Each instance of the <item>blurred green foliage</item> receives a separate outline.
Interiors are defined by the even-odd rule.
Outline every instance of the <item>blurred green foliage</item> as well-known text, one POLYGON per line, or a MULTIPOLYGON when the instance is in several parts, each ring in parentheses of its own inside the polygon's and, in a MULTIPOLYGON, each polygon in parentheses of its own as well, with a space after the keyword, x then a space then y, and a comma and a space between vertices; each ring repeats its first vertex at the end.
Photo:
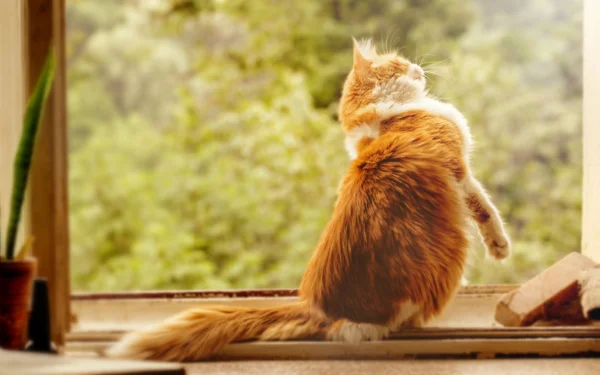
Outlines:
POLYGON ((511 283, 526 280, 568 252, 579 250, 581 199, 582 0, 565 2, 561 0, 371 0, 314 0, 292 1, 264 0, 69 0, 67 10, 68 34, 68 67, 71 253, 73 289, 80 291, 204 288, 295 287, 332 209, 337 184, 349 164, 335 111, 343 80, 351 65, 351 37, 374 36, 381 48, 400 49, 402 54, 427 68, 433 94, 456 105, 468 118, 478 145, 472 157, 474 168, 502 212, 513 240, 514 256, 501 264, 487 260, 475 235, 466 277, 470 283, 511 283))

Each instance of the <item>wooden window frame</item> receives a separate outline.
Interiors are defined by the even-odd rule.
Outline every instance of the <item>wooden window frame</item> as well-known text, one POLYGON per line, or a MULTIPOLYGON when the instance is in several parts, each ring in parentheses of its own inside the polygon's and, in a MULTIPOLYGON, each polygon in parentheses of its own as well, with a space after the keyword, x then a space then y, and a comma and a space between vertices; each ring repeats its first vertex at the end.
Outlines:
MULTIPOLYGON (((31 177, 29 196, 24 215, 26 219, 25 232, 36 235, 35 255, 39 260, 39 275, 49 279, 53 338, 56 343, 65 346, 68 350, 93 350, 101 348, 141 322, 150 322, 139 317, 153 316, 152 320, 160 319, 192 305, 212 304, 254 306, 268 306, 296 299, 294 290, 205 292, 166 292, 95 294, 71 294, 69 284, 69 246, 67 190, 67 146, 65 36, 65 0, 16 0, 0 3, 0 45, 5 52, 0 63, 0 86, 4 88, 0 102, 0 190, 4 208, 11 177, 11 162, 20 132, 20 120, 25 101, 39 73, 49 44, 53 40, 57 61, 57 74, 39 139, 31 177), (74 329, 69 333, 72 320, 74 329)), ((600 351, 600 327, 546 327, 514 329, 495 327, 490 321, 492 308, 501 294, 516 286, 474 286, 461 289, 448 311, 429 328, 399 334, 384 342, 357 344, 310 342, 263 343, 247 343, 231 345, 223 352, 226 357, 275 357, 279 358, 392 357, 421 354, 476 355, 539 353, 548 355, 600 351)), ((600 176, 600 109, 594 99, 600 97, 600 50, 594 44, 600 37, 600 1, 584 0, 584 19, 583 182, 582 253, 600 263, 600 176)))
POLYGON ((65 0, 13 0, 1 2, 0 12, 4 18, 0 24, 0 34, 8 40, 1 40, 0 48, 6 48, 6 53, 0 54, 11 70, 1 70, 2 83, 7 82, 9 90, 2 93, 3 97, 1 101, 10 104, 0 114, 7 120, 0 123, 0 134, 6 134, 2 139, 0 179, 3 207, 7 207, 12 179, 12 162, 20 134, 24 105, 36 82, 48 52, 50 44, 53 44, 56 57, 56 70, 53 87, 48 100, 38 138, 30 176, 27 201, 23 212, 24 222, 22 232, 35 234, 34 255, 38 260, 38 276, 48 279, 51 316, 51 331, 53 339, 59 345, 64 344, 64 335, 70 328, 70 308, 67 173, 67 151, 65 37, 65 0))
POLYGON ((600 131, 600 108, 597 103, 600 96, 600 49, 597 42, 600 38, 600 2, 593 0, 584 0, 584 9, 583 82, 583 184, 582 207, 582 253, 595 261, 600 263, 600 131))

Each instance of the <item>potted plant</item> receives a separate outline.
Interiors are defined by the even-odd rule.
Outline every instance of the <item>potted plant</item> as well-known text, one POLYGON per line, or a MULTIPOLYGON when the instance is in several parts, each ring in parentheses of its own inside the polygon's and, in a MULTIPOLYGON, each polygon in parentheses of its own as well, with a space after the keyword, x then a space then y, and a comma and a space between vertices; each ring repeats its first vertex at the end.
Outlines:
POLYGON ((41 120, 45 103, 51 88, 54 72, 54 56, 51 48, 48 56, 26 108, 20 141, 14 162, 13 179, 8 226, 6 233, 6 242, 4 247, 0 229, 0 348, 23 350, 27 340, 28 311, 31 299, 33 279, 36 273, 37 265, 36 259, 28 255, 33 237, 28 237, 18 252, 16 243, 31 162, 34 151, 36 137, 41 120))

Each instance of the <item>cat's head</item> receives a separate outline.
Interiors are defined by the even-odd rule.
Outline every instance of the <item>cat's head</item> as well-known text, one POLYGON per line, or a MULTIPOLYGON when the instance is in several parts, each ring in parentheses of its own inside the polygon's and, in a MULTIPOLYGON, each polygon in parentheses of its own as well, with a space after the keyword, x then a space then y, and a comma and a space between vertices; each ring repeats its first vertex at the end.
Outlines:
POLYGON ((376 49, 370 39, 359 42, 353 39, 353 67, 345 82, 339 109, 340 119, 343 123, 358 110, 370 104, 385 102, 405 103, 422 98, 427 95, 425 74, 422 68, 394 52, 382 54, 377 53, 376 49))

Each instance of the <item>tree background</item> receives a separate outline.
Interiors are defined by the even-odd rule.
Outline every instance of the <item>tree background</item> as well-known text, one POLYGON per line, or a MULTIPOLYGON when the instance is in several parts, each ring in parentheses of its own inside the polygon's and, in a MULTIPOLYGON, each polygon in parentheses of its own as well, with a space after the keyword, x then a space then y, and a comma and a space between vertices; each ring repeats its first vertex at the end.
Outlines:
POLYGON ((526 280, 571 251, 580 251, 580 230, 582 161, 581 128, 582 67, 582 0, 373 0, 369 1, 345 0, 69 0, 67 4, 71 257, 73 290, 82 291, 207 288, 263 288, 296 287, 333 206, 337 184, 349 164, 336 114, 342 83, 351 66, 351 37, 373 36, 381 48, 393 48, 426 68, 433 94, 456 105, 469 119, 477 145, 472 160, 476 172, 502 212, 513 241, 514 256, 500 264, 487 259, 475 235, 466 276, 469 283, 514 283, 526 280))

